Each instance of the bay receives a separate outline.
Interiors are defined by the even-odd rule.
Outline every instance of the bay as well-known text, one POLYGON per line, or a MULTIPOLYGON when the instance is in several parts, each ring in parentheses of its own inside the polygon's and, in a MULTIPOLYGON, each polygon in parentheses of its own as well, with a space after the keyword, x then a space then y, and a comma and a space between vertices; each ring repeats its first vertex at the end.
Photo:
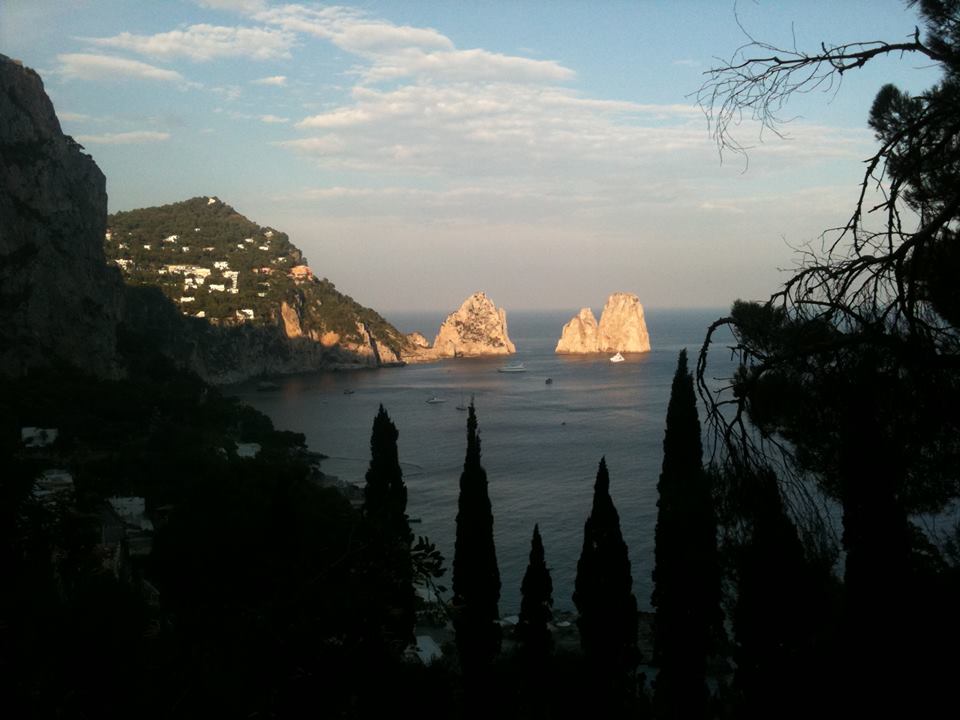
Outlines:
MULTIPOLYGON (((605 456, 611 478, 611 491, 631 560, 635 592, 640 609, 649 609, 657 494, 666 410, 679 350, 687 347, 692 370, 709 322, 724 314, 722 309, 688 310, 646 310, 652 348, 648 354, 626 354, 627 362, 611 364, 607 355, 557 356, 553 352, 563 324, 574 314, 570 311, 510 312, 508 329, 518 353, 510 358, 464 358, 398 368, 303 375, 281 379, 276 392, 257 392, 254 384, 235 386, 231 392, 271 417, 276 427, 304 433, 311 449, 331 456, 321 464, 324 472, 362 486, 369 457, 369 440, 373 419, 382 403, 399 430, 398 449, 408 491, 408 514, 421 522, 411 525, 415 534, 428 536, 446 556, 448 572, 443 581, 449 588, 459 487, 466 440, 466 414, 455 407, 474 398, 494 515, 495 540, 502 584, 500 614, 517 614, 520 603, 520 586, 528 559, 530 535, 538 522, 554 584, 555 609, 571 611, 574 580, 599 459, 605 456), (524 362, 528 372, 512 374, 496 372, 507 362, 524 362), (435 404, 425 402, 434 395, 447 401, 435 404)), ((418 330, 431 339, 444 316, 440 313, 390 315, 388 319, 404 332, 418 330)))

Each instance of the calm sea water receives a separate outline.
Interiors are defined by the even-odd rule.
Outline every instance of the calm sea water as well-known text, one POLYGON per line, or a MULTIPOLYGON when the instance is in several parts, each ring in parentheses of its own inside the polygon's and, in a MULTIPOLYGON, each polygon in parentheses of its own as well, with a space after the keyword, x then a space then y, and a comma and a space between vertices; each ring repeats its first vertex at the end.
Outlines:
MULTIPOLYGON (((277 392, 256 392, 252 385, 233 388, 235 395, 269 415, 277 427, 305 433, 310 448, 331 456, 321 467, 327 473, 362 486, 369 457, 370 432, 379 404, 383 404, 399 430, 399 454, 408 490, 408 514, 420 520, 412 529, 431 538, 452 564, 459 477, 465 453, 466 414, 455 407, 474 396, 482 442, 482 460, 488 476, 502 588, 500 608, 502 616, 519 612, 521 580, 528 561, 530 539, 535 522, 539 524, 554 585, 554 600, 557 610, 573 609, 573 585, 598 462, 605 455, 611 478, 611 489, 632 563, 635 593, 641 609, 649 609, 658 477, 661 464, 665 414, 679 349, 686 348, 693 364, 709 323, 725 313, 721 310, 652 310, 646 312, 653 351, 627 356, 626 363, 610 363, 607 356, 557 356, 552 352, 570 312, 510 312, 509 333, 518 350, 512 358, 459 359, 402 368, 298 376, 284 379, 277 392), (527 366, 527 373, 502 374, 496 368, 518 360, 527 366), (440 405, 424 402, 434 394, 448 401, 440 405)), ((444 315, 394 315, 387 318, 404 332, 418 330, 431 339, 444 315)))

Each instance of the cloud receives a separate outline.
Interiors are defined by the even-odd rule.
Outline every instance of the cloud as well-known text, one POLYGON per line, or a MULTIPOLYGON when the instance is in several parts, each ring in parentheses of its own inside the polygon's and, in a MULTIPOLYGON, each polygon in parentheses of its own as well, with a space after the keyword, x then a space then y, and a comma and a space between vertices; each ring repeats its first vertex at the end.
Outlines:
POLYGON ((218 58, 242 57, 257 60, 267 60, 290 57, 290 50, 295 40, 292 34, 282 31, 262 28, 217 26, 206 24, 190 25, 182 30, 177 30, 151 35, 136 35, 126 32, 112 37, 84 39, 95 46, 127 50, 149 57, 167 59, 182 57, 195 61, 208 61, 218 58))
POLYGON ((337 154, 341 153, 344 148, 344 142, 337 135, 328 135, 321 137, 316 137, 286 141, 280 141, 275 143, 277 146, 291 149, 303 154, 314 156, 319 156, 337 154))
POLYGON ((56 56, 61 66, 56 70, 60 75, 69 79, 100 80, 145 79, 189 85, 188 81, 178 72, 153 66, 139 61, 104 55, 80 53, 69 53, 56 56))
POLYGON ((165 132, 145 131, 130 131, 132 132, 106 133, 95 135, 79 135, 75 138, 78 143, 85 144, 123 145, 162 142, 170 139, 170 134, 165 132))
POLYGON ((306 34, 329 41, 339 48, 364 60, 368 64, 356 71, 366 83, 376 83, 410 77, 466 81, 491 80, 522 82, 565 82, 575 77, 573 71, 552 60, 539 60, 495 53, 482 49, 457 49, 451 39, 434 29, 395 25, 385 21, 373 19, 354 9, 339 7, 318 8, 301 5, 286 5, 253 14, 256 21, 277 27, 287 32, 306 34))
POLYGON ((284 87, 287 83, 287 77, 282 75, 266 77, 250 81, 251 84, 284 87))
POLYGON ((59 112, 57 115, 60 121, 75 122, 87 122, 94 119, 90 116, 82 113, 66 112, 59 112))
POLYGON ((224 10, 247 13, 259 11, 266 7, 266 0, 196 0, 197 4, 203 7, 211 9, 224 10))
POLYGON ((289 122, 289 118, 281 117, 271 114, 267 114, 261 115, 258 118, 261 122, 269 124, 280 124, 289 122))

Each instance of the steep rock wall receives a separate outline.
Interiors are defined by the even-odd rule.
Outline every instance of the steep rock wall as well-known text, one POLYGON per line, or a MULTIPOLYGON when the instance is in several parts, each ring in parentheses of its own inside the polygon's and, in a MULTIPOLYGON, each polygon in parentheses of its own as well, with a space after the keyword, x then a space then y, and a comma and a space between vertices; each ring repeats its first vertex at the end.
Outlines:
POLYGON ((107 206, 104 176, 94 162, 71 137, 64 136, 50 100, 37 73, 0 54, 0 264, 0 374, 17 377, 32 369, 63 362, 102 377, 121 377, 124 365, 118 352, 116 328, 122 312, 123 286, 117 269, 107 267, 102 246, 107 206))
POLYGON ((590 308, 584 308, 563 327, 560 339, 555 349, 555 353, 642 352, 648 352, 651 346, 643 309, 638 297, 631 293, 618 292, 610 295, 606 302, 598 325, 590 308))

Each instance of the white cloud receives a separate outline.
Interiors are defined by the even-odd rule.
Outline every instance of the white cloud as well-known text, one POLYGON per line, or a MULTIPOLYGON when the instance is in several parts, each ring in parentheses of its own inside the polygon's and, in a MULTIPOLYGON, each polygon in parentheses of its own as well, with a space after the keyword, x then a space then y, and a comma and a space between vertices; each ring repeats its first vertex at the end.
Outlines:
POLYGON ((196 24, 182 29, 151 35, 137 35, 125 32, 112 37, 100 38, 86 38, 87 42, 98 46, 128 50, 150 57, 167 59, 185 57, 195 61, 207 61, 219 58, 241 57, 262 60, 290 57, 290 49, 295 42, 292 34, 282 31, 262 28, 217 26, 206 24, 196 24))
POLYGON ((291 149, 304 154, 315 156, 321 156, 331 154, 339 154, 344 148, 344 143, 342 139, 335 135, 329 135, 321 137, 316 137, 286 141, 282 141, 275 143, 277 146, 291 149))
POLYGON ((196 0, 199 6, 212 9, 249 13, 259 11, 266 7, 266 0, 196 0))
POLYGON ((282 87, 286 86, 287 82, 287 77, 282 75, 275 76, 270 76, 250 81, 252 84, 282 87))
POLYGON ((81 113, 67 112, 59 112, 57 115, 60 121, 75 122, 87 122, 93 119, 91 116, 81 113))
POLYGON ((80 53, 69 53, 56 56, 61 66, 56 71, 62 76, 70 79, 99 80, 143 79, 188 84, 185 78, 178 72, 153 66, 139 61, 104 55, 80 53))
POLYGON ((258 118, 261 122, 269 124, 281 124, 289 122, 289 118, 284 117, 280 117, 272 114, 266 114, 264 115, 260 115, 258 118))
POLYGON ((95 135, 78 135, 75 139, 82 144, 96 144, 115 145, 138 144, 160 142, 166 141, 170 138, 170 134, 165 132, 145 131, 130 131, 132 132, 106 133, 95 135))
POLYGON ((256 20, 292 33, 308 34, 329 41, 339 48, 364 60, 368 65, 357 70, 366 83, 374 83, 409 77, 455 80, 492 80, 522 82, 562 82, 574 78, 573 71, 554 61, 533 59, 490 52, 482 49, 456 49, 452 40, 434 29, 395 25, 385 21, 373 19, 354 9, 339 7, 318 8, 301 5, 286 5, 254 14, 256 20))

